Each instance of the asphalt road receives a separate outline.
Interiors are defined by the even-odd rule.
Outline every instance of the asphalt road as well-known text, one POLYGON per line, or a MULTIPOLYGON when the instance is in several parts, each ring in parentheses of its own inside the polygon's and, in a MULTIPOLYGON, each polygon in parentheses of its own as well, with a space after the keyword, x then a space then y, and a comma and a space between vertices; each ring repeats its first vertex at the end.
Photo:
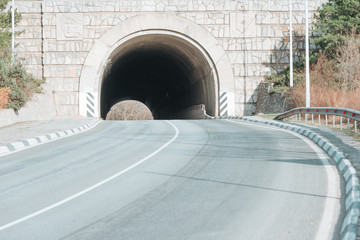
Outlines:
POLYGON ((290 133, 271 128, 223 120, 206 120, 202 121, 140 121, 128 122, 106 121, 88 132, 35 147, 0 158, 0 239, 152 239, 222 239, 336 239, 339 231, 340 193, 340 180, 334 166, 329 164, 317 147, 290 133))

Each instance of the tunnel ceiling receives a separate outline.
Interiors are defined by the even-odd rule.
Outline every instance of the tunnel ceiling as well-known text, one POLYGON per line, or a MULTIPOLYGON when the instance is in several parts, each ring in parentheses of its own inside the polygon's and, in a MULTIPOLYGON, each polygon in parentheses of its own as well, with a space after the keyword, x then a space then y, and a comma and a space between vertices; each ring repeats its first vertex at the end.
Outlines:
POLYGON ((105 118, 107 113, 113 105, 123 100, 137 100, 142 102, 148 106, 156 119, 165 119, 178 118, 181 111, 191 106, 199 104, 205 104, 207 113, 214 116, 215 110, 215 85, 213 72, 207 60, 198 48, 187 41, 178 37, 162 34, 150 34, 136 37, 119 46, 110 56, 111 63, 107 66, 102 80, 101 101, 101 117, 105 118))

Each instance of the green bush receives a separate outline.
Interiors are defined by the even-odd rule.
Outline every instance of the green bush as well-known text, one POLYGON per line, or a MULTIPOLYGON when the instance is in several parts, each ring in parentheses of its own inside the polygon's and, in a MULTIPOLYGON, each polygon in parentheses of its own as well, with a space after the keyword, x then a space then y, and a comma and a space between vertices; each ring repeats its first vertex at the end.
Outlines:
MULTIPOLYGON (((274 74, 268 77, 267 82, 273 83, 273 88, 269 91, 279 93, 284 93, 286 94, 290 88, 290 71, 289 67, 288 67, 281 72, 276 74, 274 74)), ((294 85, 296 85, 304 80, 304 77, 301 68, 302 63, 299 63, 294 65, 293 77, 294 85)))
POLYGON ((19 69, 19 67, 15 65, 13 66, 7 61, 4 59, 0 59, 0 88, 10 88, 11 91, 9 95, 9 100, 10 100, 6 107, 8 108, 12 108, 16 110, 19 110, 26 102, 26 98, 24 93, 21 89, 25 88, 26 83, 19 78, 17 80, 16 75, 21 75, 16 73, 19 69))
MULTIPOLYGON (((333 84, 332 88, 339 88, 337 81, 340 81, 344 75, 350 75, 349 72, 354 73, 353 75, 358 76, 357 71, 358 67, 357 62, 354 56, 344 64, 344 58, 351 55, 350 53, 357 53, 356 46, 345 54, 341 49, 349 44, 349 39, 357 39, 360 33, 360 0, 330 0, 323 4, 316 15, 313 32, 317 35, 311 40, 317 45, 317 49, 311 53, 310 60, 311 72, 313 73, 322 69, 327 69, 329 67, 335 71, 340 66, 343 70, 340 77, 335 74, 322 78, 329 81, 322 81, 323 87, 333 84), (327 58, 330 61, 325 61, 323 57, 327 58), (354 64, 349 68, 351 62, 354 64), (323 66, 324 64, 329 66, 323 66)), ((274 92, 287 92, 289 89, 289 67, 282 72, 275 74, 268 78, 268 82, 274 83, 274 92)), ((305 59, 300 62, 294 63, 294 86, 304 83, 305 79, 305 59)), ((325 74, 316 74, 315 79, 319 79, 325 74)), ((347 79, 348 82, 354 82, 354 79, 350 80, 347 79)), ((314 76, 312 76, 312 83, 314 80, 314 76)))
MULTIPOLYGON (((12 35, 11 31, 12 23, 12 17, 11 12, 10 10, 6 11, 5 10, 9 0, 0 0, 0 57, 3 58, 8 58, 10 61, 11 55, 11 45, 12 35)), ((15 26, 21 19, 21 14, 16 11, 15 14, 15 26)), ((18 35, 22 32, 17 32, 14 34, 18 35)))
POLYGON ((314 39, 314 43, 318 46, 328 58, 335 58, 336 53, 339 46, 343 45, 346 36, 353 34, 360 34, 360 0, 329 0, 327 3, 323 4, 321 9, 318 10, 318 14, 316 17, 316 21, 314 24, 315 28, 314 31, 318 37, 314 39))
MULTIPOLYGON (((13 64, 11 64, 11 15, 10 11, 4 11, 9 0, 0 0, 0 88, 10 88, 9 101, 5 108, 13 108, 14 110, 18 110, 25 105, 27 100, 35 93, 41 93, 41 86, 44 82, 44 80, 39 80, 34 78, 31 74, 27 73, 24 67, 16 58, 13 64)), ((15 23, 19 22, 21 18, 20 14, 16 12, 15 17, 15 23)), ((19 32, 15 33, 19 35, 19 32)))

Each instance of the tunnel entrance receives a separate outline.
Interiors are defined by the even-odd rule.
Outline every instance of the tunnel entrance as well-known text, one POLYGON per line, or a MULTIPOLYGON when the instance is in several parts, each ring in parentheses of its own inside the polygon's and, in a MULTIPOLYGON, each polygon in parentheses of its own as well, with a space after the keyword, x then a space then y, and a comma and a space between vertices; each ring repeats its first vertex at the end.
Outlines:
POLYGON ((217 78, 215 69, 205 52, 187 40, 176 35, 151 33, 137 36, 119 45, 111 54, 107 62, 102 79, 101 90, 100 105, 101 117, 105 119, 112 106, 120 101, 127 100, 136 100, 145 104, 151 111, 155 119, 164 119, 181 118, 181 112, 192 106, 204 103, 207 114, 212 116, 216 115, 217 78))

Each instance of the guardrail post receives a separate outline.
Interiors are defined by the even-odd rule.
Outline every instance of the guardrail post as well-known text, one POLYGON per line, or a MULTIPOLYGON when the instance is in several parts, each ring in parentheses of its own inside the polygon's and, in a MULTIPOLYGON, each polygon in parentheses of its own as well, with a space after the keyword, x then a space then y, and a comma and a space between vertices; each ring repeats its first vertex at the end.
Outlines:
POLYGON ((342 117, 340 117, 340 128, 342 131, 342 117))
POLYGON ((314 118, 313 114, 311 114, 312 118, 312 124, 314 124, 314 118))
POLYGON ((335 128, 335 115, 331 116, 333 117, 333 128, 335 128))
POLYGON ((327 115, 325 115, 326 121, 326 126, 328 126, 328 119, 327 115))
POLYGON ((319 113, 318 118, 319 122, 319 126, 321 126, 321 118, 319 113))
POLYGON ((301 121, 301 114, 299 114, 299 121, 301 121))
POLYGON ((354 124, 355 128, 355 133, 357 133, 357 123, 356 119, 354 124))

